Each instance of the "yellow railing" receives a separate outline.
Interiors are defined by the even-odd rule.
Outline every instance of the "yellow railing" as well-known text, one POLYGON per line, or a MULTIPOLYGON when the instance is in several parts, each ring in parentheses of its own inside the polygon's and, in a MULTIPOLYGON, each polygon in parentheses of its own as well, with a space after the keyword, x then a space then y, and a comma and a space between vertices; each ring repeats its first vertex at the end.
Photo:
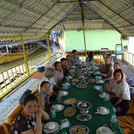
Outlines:
POLYGON ((50 50, 49 48, 48 35, 42 35, 43 34, 39 35, 14 35, 4 36, 0 36, 0 38, 10 38, 14 37, 13 42, 17 39, 20 38, 21 40, 22 47, 24 56, 24 63, 18 65, 8 69, 9 70, 6 70, 0 73, 0 99, 2 98, 11 91, 15 88, 25 80, 30 77, 30 76, 36 72, 36 65, 44 64, 44 65, 48 63, 51 59, 50 50), (34 57, 30 59, 27 59, 25 49, 24 40, 23 42, 23 37, 24 37, 28 36, 26 37, 30 36, 28 37, 35 36, 39 36, 40 38, 44 38, 42 37, 46 36, 47 41, 48 51, 44 53, 34 57))
POLYGON ((36 65, 41 65, 39 64, 46 65, 50 60, 48 55, 47 53, 49 52, 44 52, 46 53, 43 53, 27 60, 28 69, 29 71, 29 76, 26 72, 26 67, 24 63, 13 67, 8 69, 9 70, 5 70, 5 71, 0 73, 0 100, 3 97, 15 88, 24 81, 28 78, 33 74, 36 72, 36 65))

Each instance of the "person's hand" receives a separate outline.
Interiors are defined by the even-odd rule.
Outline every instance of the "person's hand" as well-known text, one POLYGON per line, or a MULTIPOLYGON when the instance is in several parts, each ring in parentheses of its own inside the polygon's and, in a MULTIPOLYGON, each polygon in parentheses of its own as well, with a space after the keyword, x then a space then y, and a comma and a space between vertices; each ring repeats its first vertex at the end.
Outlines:
POLYGON ((41 118, 42 116, 42 109, 40 107, 36 113, 36 118, 41 118))
POLYGON ((54 92, 50 92, 46 95, 50 97, 51 95, 52 97, 52 93, 54 92))

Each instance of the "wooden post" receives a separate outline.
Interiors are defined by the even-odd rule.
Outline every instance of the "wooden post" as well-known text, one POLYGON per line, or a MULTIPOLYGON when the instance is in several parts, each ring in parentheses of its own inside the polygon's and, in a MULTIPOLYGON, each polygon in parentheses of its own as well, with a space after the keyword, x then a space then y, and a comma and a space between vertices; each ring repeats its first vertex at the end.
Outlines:
POLYGON ((22 46, 24 58, 25 66, 27 75, 30 76, 29 71, 27 60, 26 53, 25 52, 25 48, 23 38, 22 34, 20 37, 21 39, 22 46))

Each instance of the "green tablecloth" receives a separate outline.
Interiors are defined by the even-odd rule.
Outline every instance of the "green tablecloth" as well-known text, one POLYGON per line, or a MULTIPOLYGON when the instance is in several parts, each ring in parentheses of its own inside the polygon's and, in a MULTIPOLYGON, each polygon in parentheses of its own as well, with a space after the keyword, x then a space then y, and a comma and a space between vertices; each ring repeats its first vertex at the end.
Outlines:
MULTIPOLYGON (((76 114, 72 117, 68 118, 69 121, 71 125, 69 128, 66 128, 63 129, 57 132, 56 134, 62 134, 62 133, 65 129, 67 133, 69 133, 69 129, 70 128, 75 125, 83 125, 88 126, 89 130, 89 134, 96 134, 96 132, 97 128, 102 126, 107 123, 109 128, 113 131, 116 131, 117 133, 118 134, 123 134, 123 133, 118 123, 119 122, 113 123, 111 123, 111 119, 112 115, 115 115, 112 105, 110 100, 106 102, 101 98, 99 96, 100 92, 94 89, 94 86, 99 84, 94 83, 89 83, 87 87, 88 88, 82 89, 76 88, 76 86, 73 86, 71 81, 70 79, 71 87, 65 91, 68 91, 69 93, 69 95, 64 97, 63 100, 63 101, 69 98, 76 98, 78 100, 83 100, 88 101, 92 104, 90 109, 89 112, 89 113, 92 117, 92 119, 88 121, 82 122, 77 120, 76 118, 79 113, 80 115, 80 111, 77 107, 76 110, 76 114), (103 115, 95 114, 95 113, 98 107, 99 107, 102 106, 109 108, 110 112, 111 113, 107 115, 103 115)), ((56 113, 56 118, 51 118, 50 121, 55 121, 59 123, 60 125, 60 120, 64 119, 65 118, 63 114, 63 113, 66 108, 72 106, 70 105, 65 105, 65 106, 64 110, 61 111, 56 113)), ((100 84, 103 88, 103 90, 105 90, 105 86, 104 84, 100 84)), ((90 80, 89 79, 94 77, 90 76, 88 76, 90 77, 86 80, 90 80)), ((58 104, 58 101, 56 100, 55 104, 58 104)), ((42 133, 45 134, 45 132, 42 133)), ((62 88, 61 90, 63 90, 62 88)))

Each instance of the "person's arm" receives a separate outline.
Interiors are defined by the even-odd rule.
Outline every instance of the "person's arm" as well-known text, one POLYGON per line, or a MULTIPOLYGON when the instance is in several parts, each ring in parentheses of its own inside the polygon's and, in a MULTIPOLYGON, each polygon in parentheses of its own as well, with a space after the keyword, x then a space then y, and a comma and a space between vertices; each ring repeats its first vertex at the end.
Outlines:
POLYGON ((112 105, 115 106, 117 105, 123 100, 124 94, 120 94, 120 95, 119 99, 115 102, 116 103, 112 105))
POLYGON ((58 89, 60 89, 60 86, 56 83, 54 79, 52 77, 51 82, 51 84, 58 89))
POLYGON ((45 120, 49 120, 50 118, 47 112, 42 110, 41 108, 40 110, 42 113, 42 119, 45 120))
POLYGON ((34 130, 35 129, 30 129, 28 130, 20 133, 23 134, 36 134, 34 130))
POLYGON ((107 92, 110 93, 112 89, 112 84, 114 83, 110 83, 107 88, 107 92))
POLYGON ((42 95, 39 95, 37 96, 39 108, 40 106, 44 111, 44 99, 42 95))
POLYGON ((110 74, 111 74, 109 78, 104 79, 104 81, 110 80, 114 78, 113 77, 114 70, 110 70, 110 74))

